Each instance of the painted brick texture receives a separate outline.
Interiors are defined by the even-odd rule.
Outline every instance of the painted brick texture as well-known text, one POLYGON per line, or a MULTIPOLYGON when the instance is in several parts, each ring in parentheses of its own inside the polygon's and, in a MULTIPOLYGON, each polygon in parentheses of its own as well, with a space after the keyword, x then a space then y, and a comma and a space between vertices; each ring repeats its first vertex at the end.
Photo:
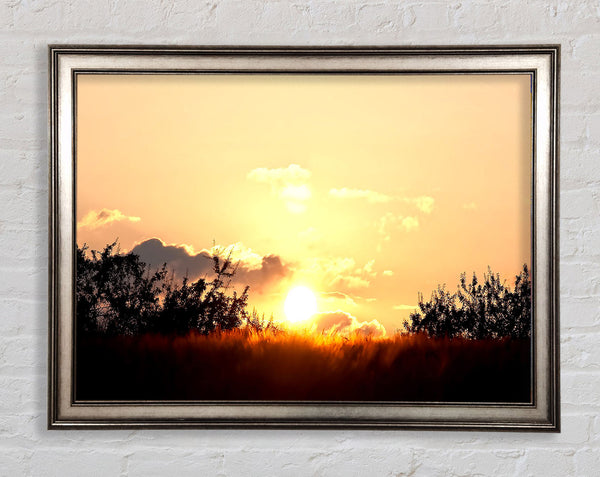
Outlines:
POLYGON ((4 0, 0 5, 0 299, 0 476, 140 476, 161 475, 410 476, 533 476, 600 475, 600 216, 600 7, 599 1, 517 0, 435 1, 331 0, 186 0, 182 1, 52 0, 4 0), (563 432, 559 434, 468 432, 246 431, 46 431, 47 272, 47 45, 53 43, 280 45, 368 45, 560 43, 562 47, 561 122, 561 345, 562 363, 563 432))

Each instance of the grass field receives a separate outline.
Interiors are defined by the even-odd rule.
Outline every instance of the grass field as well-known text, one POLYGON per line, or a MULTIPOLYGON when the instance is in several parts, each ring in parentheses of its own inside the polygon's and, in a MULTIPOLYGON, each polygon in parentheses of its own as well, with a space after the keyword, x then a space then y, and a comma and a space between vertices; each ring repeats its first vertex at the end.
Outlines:
POLYGON ((338 336, 317 336, 303 332, 257 333, 241 329, 209 335, 191 334, 182 337, 155 335, 80 338, 77 343, 76 366, 76 400, 234 400, 397 401, 505 402, 530 402, 530 341, 512 339, 490 340, 435 339, 420 335, 397 335, 381 339, 357 337, 349 339, 338 336))

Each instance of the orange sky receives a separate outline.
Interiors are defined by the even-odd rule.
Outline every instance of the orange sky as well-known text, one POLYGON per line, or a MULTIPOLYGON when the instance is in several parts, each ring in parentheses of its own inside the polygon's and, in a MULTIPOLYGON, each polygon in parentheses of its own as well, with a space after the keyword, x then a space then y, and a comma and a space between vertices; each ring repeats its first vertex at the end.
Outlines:
POLYGON ((482 273, 489 265, 511 283, 524 262, 530 264, 531 98, 529 75, 275 75, 79 75, 77 82, 77 242, 100 248, 118 237, 123 250, 129 250, 151 238, 161 239, 143 245, 148 258, 165 259, 182 273, 203 270, 202 260, 214 243, 223 246, 235 244, 234 255, 241 260, 239 281, 250 283, 251 306, 283 319, 283 302, 289 288, 302 283, 316 292, 319 312, 343 311, 359 322, 377 320, 390 333, 401 326, 422 291, 427 296, 441 282, 454 291, 461 271, 482 273))

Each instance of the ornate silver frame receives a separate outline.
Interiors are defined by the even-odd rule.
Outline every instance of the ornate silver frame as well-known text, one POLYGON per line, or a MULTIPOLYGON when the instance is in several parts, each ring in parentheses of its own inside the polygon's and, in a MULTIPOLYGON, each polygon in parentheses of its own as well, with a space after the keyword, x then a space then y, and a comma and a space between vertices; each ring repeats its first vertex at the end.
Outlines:
POLYGON ((50 138, 49 263, 49 334, 48 425, 49 429, 102 428, 275 428, 438 429, 559 431, 560 414, 559 391, 558 222, 558 132, 560 47, 555 45, 493 46, 356 47, 334 48, 107 46, 49 46, 49 134, 50 138), (533 324, 533 398, 530 404, 433 403, 289 402, 75 402, 73 398, 73 357, 75 217, 74 96, 76 74, 113 72, 184 74, 207 72, 309 73, 314 72, 359 74, 372 72, 421 74, 522 73, 532 74, 534 89, 533 111, 534 115, 532 236, 533 324))

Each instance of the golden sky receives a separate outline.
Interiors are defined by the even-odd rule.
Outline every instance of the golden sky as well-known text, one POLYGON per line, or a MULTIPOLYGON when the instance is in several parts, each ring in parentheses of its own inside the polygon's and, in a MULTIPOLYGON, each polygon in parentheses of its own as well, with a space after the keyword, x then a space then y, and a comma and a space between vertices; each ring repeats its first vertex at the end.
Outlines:
POLYGON ((427 297, 439 282, 454 290, 461 272, 482 274, 490 266, 511 284, 524 263, 530 264, 531 100, 529 75, 481 75, 79 75, 77 81, 77 242, 98 249, 118 238, 123 250, 135 249, 148 260, 166 261, 181 274, 204 274, 207 252, 216 244, 225 247, 235 244, 234 256, 240 260, 238 281, 250 283, 251 306, 282 319, 285 294, 296 284, 306 285, 316 293, 319 312, 342 312, 362 323, 376 320, 391 334, 416 305, 419 290, 427 297))

